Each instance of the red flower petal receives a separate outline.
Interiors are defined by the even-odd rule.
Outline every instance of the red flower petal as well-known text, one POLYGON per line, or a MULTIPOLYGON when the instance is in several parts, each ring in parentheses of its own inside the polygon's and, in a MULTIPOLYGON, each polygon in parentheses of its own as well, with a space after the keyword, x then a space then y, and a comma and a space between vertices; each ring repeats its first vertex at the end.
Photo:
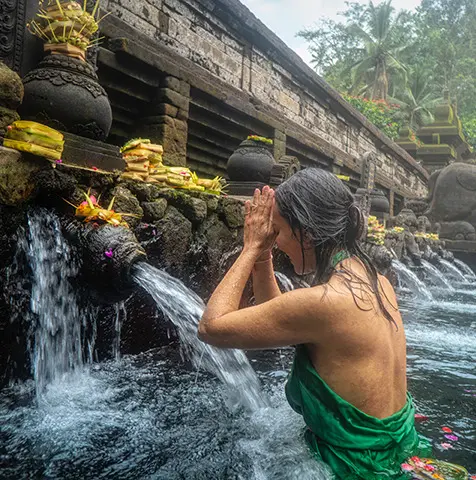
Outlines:
POLYGON ((448 427, 444 426, 443 428, 442 426, 442 431, 446 433, 452 433, 452 429, 448 427))

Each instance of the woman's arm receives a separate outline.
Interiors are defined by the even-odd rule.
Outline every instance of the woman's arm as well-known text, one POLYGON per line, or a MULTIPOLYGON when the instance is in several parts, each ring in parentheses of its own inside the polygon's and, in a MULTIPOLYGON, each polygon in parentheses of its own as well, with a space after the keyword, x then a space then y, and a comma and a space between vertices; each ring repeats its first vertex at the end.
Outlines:
POLYGON ((273 258, 270 250, 261 255, 254 264, 252 276, 253 280, 253 288, 256 304, 259 305, 279 296, 282 294, 277 284, 274 269, 273 258))
MULTIPOLYGON (((326 307, 328 303, 323 297, 324 288, 302 289, 280 295, 260 305, 239 310, 240 301, 247 281, 259 257, 266 251, 270 251, 275 239, 272 221, 272 211, 274 204, 274 192, 266 186, 262 194, 255 192, 252 206, 247 202, 246 209, 244 247, 242 252, 235 263, 225 276, 211 297, 199 325, 199 334, 200 339, 213 345, 225 348, 269 348, 302 343, 317 343, 316 334, 317 329, 322 334, 322 327, 327 317, 326 307), (316 317, 319 317, 319 329, 316 325, 316 317)), ((272 271, 271 261, 268 267, 268 279, 272 271)))
MULTIPOLYGON (((323 287, 315 287, 311 289, 300 289, 283 294, 264 304, 240 310, 233 310, 235 305, 222 303, 221 307, 229 312, 222 315, 213 316, 214 311, 207 308, 199 326, 199 338, 203 341, 212 345, 223 348, 257 349, 272 348, 305 343, 313 343, 317 344, 325 340, 328 330, 329 306, 328 295, 324 295, 323 287)), ((231 293, 234 279, 232 274, 228 279, 231 293)))

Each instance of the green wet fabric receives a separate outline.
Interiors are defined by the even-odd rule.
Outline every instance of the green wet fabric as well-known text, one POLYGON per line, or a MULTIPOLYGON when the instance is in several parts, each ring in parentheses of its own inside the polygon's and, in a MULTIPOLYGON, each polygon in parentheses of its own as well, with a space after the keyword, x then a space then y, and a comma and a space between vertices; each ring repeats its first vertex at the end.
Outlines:
POLYGON ((317 373, 310 360, 306 347, 302 345, 297 347, 293 367, 286 386, 286 395, 291 407, 303 417, 308 428, 305 433, 305 438, 310 448, 316 457, 328 464, 339 480, 407 479, 408 475, 402 473, 400 465, 413 455, 424 456, 430 455, 430 448, 428 443, 420 439, 414 427, 414 418, 415 410, 412 399, 409 393, 405 407, 399 412, 385 419, 378 419, 365 414, 333 392, 317 373))

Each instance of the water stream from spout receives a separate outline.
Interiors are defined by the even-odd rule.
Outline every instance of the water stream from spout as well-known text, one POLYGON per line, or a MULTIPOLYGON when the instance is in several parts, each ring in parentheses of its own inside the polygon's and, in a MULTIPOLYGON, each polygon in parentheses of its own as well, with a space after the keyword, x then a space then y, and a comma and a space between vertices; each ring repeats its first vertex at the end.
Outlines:
POLYGON ((401 262, 397 260, 393 260, 392 265, 394 269, 397 273, 399 279, 401 283, 405 284, 409 289, 425 300, 430 301, 434 299, 431 293, 422 281, 417 277, 415 273, 408 268, 401 262))
POLYGON ((200 341, 197 336, 198 324, 203 313, 205 306, 201 299, 180 281, 164 272, 146 263, 140 263, 133 267, 133 276, 136 282, 152 296, 158 307, 176 326, 185 352, 197 369, 202 368, 218 377, 227 387, 227 404, 232 410, 241 406, 254 410, 266 406, 267 401, 261 391, 260 383, 245 354, 241 350, 229 349, 218 349, 200 341))
POLYGON ((121 334, 122 326, 123 322, 127 319, 127 313, 124 302, 120 302, 114 305, 115 315, 114 331, 113 346, 112 351, 113 357, 116 361, 120 360, 121 356, 120 348, 121 340, 121 334))
POLYGON ((443 259, 442 258, 441 263, 445 268, 448 273, 455 279, 462 282, 467 283, 467 280, 463 273, 454 265, 448 261, 443 259))
POLYGON ((464 262, 458 259, 455 259, 454 262, 457 267, 461 270, 463 274, 467 276, 467 278, 468 278, 472 280, 476 280, 476 275, 470 267, 464 262))
POLYGON ((442 272, 437 269, 436 267, 426 260, 422 260, 422 265, 425 273, 429 280, 438 286, 446 288, 450 291, 454 291, 454 287, 449 283, 449 281, 442 272))
POLYGON ((40 396, 48 384, 59 379, 66 373, 80 367, 86 362, 91 362, 93 349, 88 346, 86 341, 83 348, 83 335, 86 330, 88 316, 87 312, 81 312, 75 292, 69 280, 76 275, 77 270, 70 247, 62 236, 60 223, 56 215, 46 209, 28 213, 27 231, 20 239, 18 248, 23 249, 30 267, 32 287, 31 294, 31 335, 30 354, 37 395, 40 396))

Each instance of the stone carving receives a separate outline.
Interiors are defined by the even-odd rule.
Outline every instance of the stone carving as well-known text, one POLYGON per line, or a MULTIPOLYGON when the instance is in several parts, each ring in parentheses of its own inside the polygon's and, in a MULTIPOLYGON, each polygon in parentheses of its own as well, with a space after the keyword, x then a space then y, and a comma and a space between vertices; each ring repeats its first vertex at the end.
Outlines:
POLYGON ((52 55, 45 58, 35 69, 25 76, 23 81, 25 86, 25 98, 20 111, 22 118, 39 121, 55 128, 96 140, 106 140, 112 123, 112 112, 106 92, 99 84, 93 67, 86 62, 63 55, 52 55))
POLYGON ((418 220, 414 212, 408 208, 404 208, 397 216, 393 218, 391 222, 391 226, 401 227, 410 232, 415 233, 418 229, 418 220))
POLYGON ((476 240, 476 166, 462 163, 454 163, 434 174, 430 180, 429 191, 429 208, 426 214, 432 223, 438 223, 441 237, 454 240, 476 240))
POLYGON ((300 170, 301 166, 299 161, 297 157, 285 155, 281 157, 277 163, 273 165, 271 172, 269 183, 273 186, 278 186, 300 170))
POLYGON ((3 60, 7 66, 18 72, 20 69, 23 50, 23 40, 25 28, 25 18, 26 0, 0 0, 0 60, 3 60))
POLYGON ((417 220, 418 224, 418 231, 422 233, 430 233, 431 229, 431 223, 427 217, 425 216, 419 216, 417 220))
POLYGON ((19 76, 4 64, 0 61, 0 135, 4 134, 7 126, 19 119, 19 115, 17 114, 16 110, 23 100, 24 92, 23 85, 19 76))

